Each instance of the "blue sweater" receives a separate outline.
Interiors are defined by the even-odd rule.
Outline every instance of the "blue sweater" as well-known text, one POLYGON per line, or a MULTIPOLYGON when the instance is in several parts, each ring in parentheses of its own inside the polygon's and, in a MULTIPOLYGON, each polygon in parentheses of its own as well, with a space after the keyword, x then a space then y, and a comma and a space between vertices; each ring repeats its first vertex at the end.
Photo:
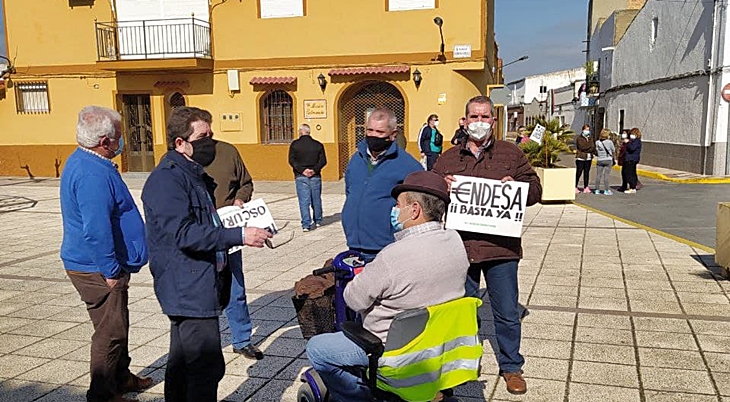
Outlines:
POLYGON ((63 238, 61 248, 61 256, 66 270, 85 272, 99 272, 106 278, 116 278, 121 271, 137 272, 148 262, 148 251, 146 243, 144 222, 126 185, 112 162, 78 148, 66 161, 60 184, 60 200, 63 224, 63 238))
POLYGON ((378 251, 394 241, 393 231, 390 222, 390 212, 396 201, 391 197, 391 189, 402 182, 408 174, 418 171, 422 171, 423 167, 410 155, 397 147, 395 142, 388 148, 375 166, 371 166, 366 141, 361 141, 358 145, 357 151, 352 157, 345 172, 346 198, 342 213, 342 222, 349 248, 355 248, 378 251))

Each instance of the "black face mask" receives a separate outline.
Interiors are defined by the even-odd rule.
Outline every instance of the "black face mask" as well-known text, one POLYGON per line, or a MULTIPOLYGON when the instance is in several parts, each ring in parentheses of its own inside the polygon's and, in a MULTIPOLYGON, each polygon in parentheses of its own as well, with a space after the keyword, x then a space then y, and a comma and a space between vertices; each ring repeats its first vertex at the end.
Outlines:
POLYGON ((366 136, 366 140, 368 147, 373 154, 378 154, 384 151, 389 148, 393 141, 388 138, 383 138, 371 136, 366 136))
POLYGON ((210 137, 203 137, 203 138, 190 142, 193 148, 193 154, 191 158, 196 162, 203 166, 207 166, 211 164, 214 159, 216 154, 215 147, 215 141, 210 137))

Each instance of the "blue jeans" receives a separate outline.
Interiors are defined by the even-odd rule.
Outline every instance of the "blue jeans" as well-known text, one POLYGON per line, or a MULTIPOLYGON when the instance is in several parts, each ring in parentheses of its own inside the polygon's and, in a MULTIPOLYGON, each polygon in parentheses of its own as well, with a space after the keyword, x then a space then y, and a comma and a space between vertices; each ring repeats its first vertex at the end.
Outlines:
POLYGON ((483 272, 485 279, 494 318, 494 324, 498 347, 497 359, 501 373, 507 373, 520 372, 524 362, 524 358, 520 353, 521 327, 518 297, 519 293, 517 275, 519 261, 515 260, 489 261, 471 264, 468 273, 466 288, 466 295, 478 297, 478 292, 481 273, 483 272))
POLYGON ((346 402, 369 401, 372 396, 369 389, 358 375, 358 367, 368 367, 368 358, 365 352, 341 332, 316 335, 310 339, 306 347, 306 354, 313 367, 321 377, 330 394, 329 402, 346 402))
POLYGON ((246 294, 243 270, 242 255, 242 251, 237 252, 229 255, 228 261, 233 275, 229 302, 225 310, 232 336, 232 346, 238 350, 251 344, 252 325, 246 298, 246 294))
POLYGON ((309 228, 313 225, 310 213, 310 207, 313 211, 314 215, 314 222, 319 225, 322 221, 322 210, 321 191, 322 185, 320 176, 307 177, 305 176, 296 176, 295 183, 299 204, 302 228, 309 228))

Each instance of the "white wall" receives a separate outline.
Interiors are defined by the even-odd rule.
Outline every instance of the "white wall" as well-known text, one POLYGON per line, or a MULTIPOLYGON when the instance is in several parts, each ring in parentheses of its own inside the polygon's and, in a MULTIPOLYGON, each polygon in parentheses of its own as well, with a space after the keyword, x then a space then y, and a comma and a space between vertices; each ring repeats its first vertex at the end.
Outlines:
POLYGON ((534 99, 538 99, 538 101, 546 101, 546 94, 540 94, 540 86, 546 86, 548 90, 554 89, 573 84, 577 81, 586 80, 585 68, 578 68, 537 75, 529 76, 525 78, 525 93, 523 103, 530 103, 534 99))
POLYGON ((182 18, 190 18, 193 12, 196 18, 204 21, 208 21, 208 0, 116 0, 117 12, 117 17, 118 21, 129 21, 159 19, 182 18))

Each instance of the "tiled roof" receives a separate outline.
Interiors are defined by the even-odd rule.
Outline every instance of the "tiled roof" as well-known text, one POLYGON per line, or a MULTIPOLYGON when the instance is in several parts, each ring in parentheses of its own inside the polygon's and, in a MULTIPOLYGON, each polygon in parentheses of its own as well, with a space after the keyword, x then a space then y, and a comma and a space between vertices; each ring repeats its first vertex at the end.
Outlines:
POLYGON ((330 70, 328 74, 331 76, 346 75, 358 75, 381 74, 406 73, 410 71, 410 66, 392 66, 370 67, 348 68, 334 69, 330 70))
POLYGON ((250 85, 265 85, 286 84, 292 84, 297 81, 297 77, 290 77, 283 76, 279 77, 253 77, 250 81, 250 85))

